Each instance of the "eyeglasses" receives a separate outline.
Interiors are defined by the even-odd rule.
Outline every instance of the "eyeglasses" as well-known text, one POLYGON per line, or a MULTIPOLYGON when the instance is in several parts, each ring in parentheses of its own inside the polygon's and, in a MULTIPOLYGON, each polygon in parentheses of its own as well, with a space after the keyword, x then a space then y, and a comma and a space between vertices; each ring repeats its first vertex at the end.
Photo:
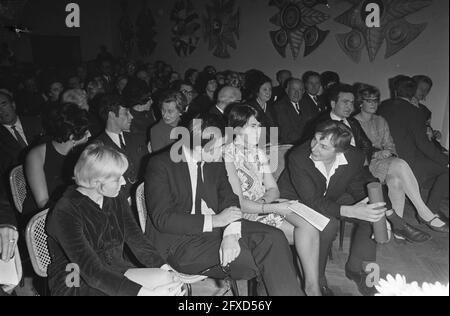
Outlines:
POLYGON ((362 100, 368 103, 375 104, 376 104, 380 103, 380 99, 364 99, 362 100))

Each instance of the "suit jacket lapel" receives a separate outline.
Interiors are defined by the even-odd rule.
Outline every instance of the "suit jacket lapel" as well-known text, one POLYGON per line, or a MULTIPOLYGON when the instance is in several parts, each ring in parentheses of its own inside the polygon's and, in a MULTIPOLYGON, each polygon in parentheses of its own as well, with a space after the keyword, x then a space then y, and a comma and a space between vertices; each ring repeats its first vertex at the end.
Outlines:
POLYGON ((343 165, 339 166, 335 173, 331 178, 328 186, 329 188, 333 187, 338 184, 339 181, 345 173, 348 167, 348 165, 343 165))
POLYGON ((16 149, 14 150, 20 151, 21 149, 17 141, 7 129, 2 125, 0 127, 0 140, 1 138, 3 143, 4 141, 5 146, 16 149))

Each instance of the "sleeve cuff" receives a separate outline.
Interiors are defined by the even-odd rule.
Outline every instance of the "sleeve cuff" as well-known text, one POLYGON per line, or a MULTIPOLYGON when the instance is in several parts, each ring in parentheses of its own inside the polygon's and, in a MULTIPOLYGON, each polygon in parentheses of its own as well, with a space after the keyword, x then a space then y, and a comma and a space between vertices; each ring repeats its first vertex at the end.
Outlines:
POLYGON ((205 215, 204 221, 203 232, 213 232, 213 226, 212 215, 205 215))
POLYGON ((237 235, 239 240, 242 236, 241 231, 241 227, 242 223, 240 222, 236 222, 231 224, 224 230, 223 238, 224 237, 231 235, 237 235))

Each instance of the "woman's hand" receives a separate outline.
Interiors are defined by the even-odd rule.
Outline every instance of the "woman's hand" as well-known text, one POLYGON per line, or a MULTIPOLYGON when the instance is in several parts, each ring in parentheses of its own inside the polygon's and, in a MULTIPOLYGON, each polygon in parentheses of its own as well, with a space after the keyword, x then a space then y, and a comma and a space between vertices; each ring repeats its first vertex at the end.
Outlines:
POLYGON ((2 227, 4 228, 0 228, 0 260, 7 262, 8 261, 14 256, 15 250, 19 236, 17 230, 14 229, 9 227, 2 227))
POLYGON ((286 217, 292 214, 293 212, 289 207, 296 202, 292 201, 288 201, 286 202, 278 203, 267 205, 266 208, 267 209, 279 215, 286 217))

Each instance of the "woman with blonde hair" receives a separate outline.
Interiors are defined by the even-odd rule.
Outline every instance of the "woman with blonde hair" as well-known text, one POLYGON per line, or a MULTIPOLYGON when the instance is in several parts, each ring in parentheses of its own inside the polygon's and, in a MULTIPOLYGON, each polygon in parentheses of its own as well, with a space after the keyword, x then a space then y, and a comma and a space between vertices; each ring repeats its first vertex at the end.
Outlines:
POLYGON ((48 269, 49 285, 52 295, 89 296, 180 296, 184 294, 182 289, 183 285, 160 256, 151 243, 145 238, 133 216, 127 200, 119 191, 125 183, 123 176, 128 167, 128 162, 125 156, 112 148, 96 142, 86 148, 77 163, 74 170, 76 186, 69 188, 49 215, 47 222, 48 244, 52 262, 48 269), (124 248, 126 244, 139 262, 145 269, 138 269, 124 258, 124 248), (68 267, 80 274, 74 278, 77 282, 76 286, 67 283, 68 267))

